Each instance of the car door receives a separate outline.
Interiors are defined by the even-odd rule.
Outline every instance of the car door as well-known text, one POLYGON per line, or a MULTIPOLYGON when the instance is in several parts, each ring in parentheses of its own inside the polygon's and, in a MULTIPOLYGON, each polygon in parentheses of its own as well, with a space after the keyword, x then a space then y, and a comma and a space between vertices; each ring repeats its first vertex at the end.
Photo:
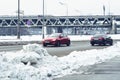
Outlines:
POLYGON ((68 38, 66 34, 63 34, 63 40, 62 40, 64 44, 68 43, 68 38))
POLYGON ((107 36, 106 37, 106 41, 107 43, 111 43, 112 41, 111 37, 107 36))
POLYGON ((64 40, 64 35, 62 33, 60 36, 60 43, 63 44, 64 44, 65 38, 64 40))

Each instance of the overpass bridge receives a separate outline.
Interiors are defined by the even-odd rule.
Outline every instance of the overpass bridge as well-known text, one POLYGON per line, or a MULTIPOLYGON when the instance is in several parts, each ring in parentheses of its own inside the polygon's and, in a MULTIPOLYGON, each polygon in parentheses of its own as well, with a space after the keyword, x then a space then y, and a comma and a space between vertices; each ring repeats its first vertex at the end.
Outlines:
MULTIPOLYGON (((44 23, 45 34, 50 34, 56 32, 61 32, 66 33, 71 35, 76 34, 74 35, 85 34, 93 34, 97 32, 112 33, 120 33, 120 15, 100 15, 84 16, 45 16, 43 19, 43 16, 39 15, 37 16, 20 16, 20 34, 23 35, 31 34, 32 35, 37 35, 42 34, 42 28, 44 23)), ((0 35, 15 35, 17 34, 18 18, 17 16, 0 16, 0 35)))

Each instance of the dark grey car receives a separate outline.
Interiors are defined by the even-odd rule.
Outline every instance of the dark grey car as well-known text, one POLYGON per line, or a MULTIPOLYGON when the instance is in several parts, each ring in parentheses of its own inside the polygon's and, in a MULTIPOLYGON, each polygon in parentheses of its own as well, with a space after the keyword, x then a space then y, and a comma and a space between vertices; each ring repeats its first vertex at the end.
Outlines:
POLYGON ((98 35, 93 35, 95 36, 91 37, 90 43, 93 47, 95 44, 102 45, 113 45, 113 39, 109 36, 105 34, 96 34, 98 35))

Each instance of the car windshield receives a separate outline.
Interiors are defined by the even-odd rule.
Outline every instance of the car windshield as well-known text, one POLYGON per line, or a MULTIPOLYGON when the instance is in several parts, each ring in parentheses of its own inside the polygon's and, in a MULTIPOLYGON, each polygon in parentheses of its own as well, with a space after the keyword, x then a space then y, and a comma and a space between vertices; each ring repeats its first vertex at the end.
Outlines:
POLYGON ((59 36, 61 34, 59 33, 54 33, 56 34, 52 34, 48 37, 54 37, 55 38, 59 36))

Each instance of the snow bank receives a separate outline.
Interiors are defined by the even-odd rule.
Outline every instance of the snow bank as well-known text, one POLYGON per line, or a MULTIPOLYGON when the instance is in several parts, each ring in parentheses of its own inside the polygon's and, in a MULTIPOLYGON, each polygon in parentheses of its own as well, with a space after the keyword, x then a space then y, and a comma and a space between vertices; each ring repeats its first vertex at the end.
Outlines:
POLYGON ((53 56, 49 55, 47 51, 39 45, 37 44, 30 44, 23 46, 23 49, 17 52, 1 52, 0 55, 0 79, 3 80, 52 80, 52 78, 57 77, 63 76, 68 74, 72 74, 77 72, 82 73, 84 73, 84 70, 81 68, 88 66, 100 63, 117 56, 120 56, 120 42, 119 42, 113 46, 103 49, 99 50, 93 49, 95 50, 79 51, 74 51, 67 56, 61 57, 53 56))
POLYGON ((1 73, 0 74, 0 79, 5 80, 41 80, 45 78, 47 80, 47 72, 45 75, 41 74, 41 70, 35 66, 38 65, 36 64, 43 65, 39 63, 42 62, 42 58, 50 56, 45 49, 44 49, 37 44, 29 44, 22 47, 24 48, 20 51, 16 52, 1 52, 0 55, 0 72, 3 72, 1 73))

